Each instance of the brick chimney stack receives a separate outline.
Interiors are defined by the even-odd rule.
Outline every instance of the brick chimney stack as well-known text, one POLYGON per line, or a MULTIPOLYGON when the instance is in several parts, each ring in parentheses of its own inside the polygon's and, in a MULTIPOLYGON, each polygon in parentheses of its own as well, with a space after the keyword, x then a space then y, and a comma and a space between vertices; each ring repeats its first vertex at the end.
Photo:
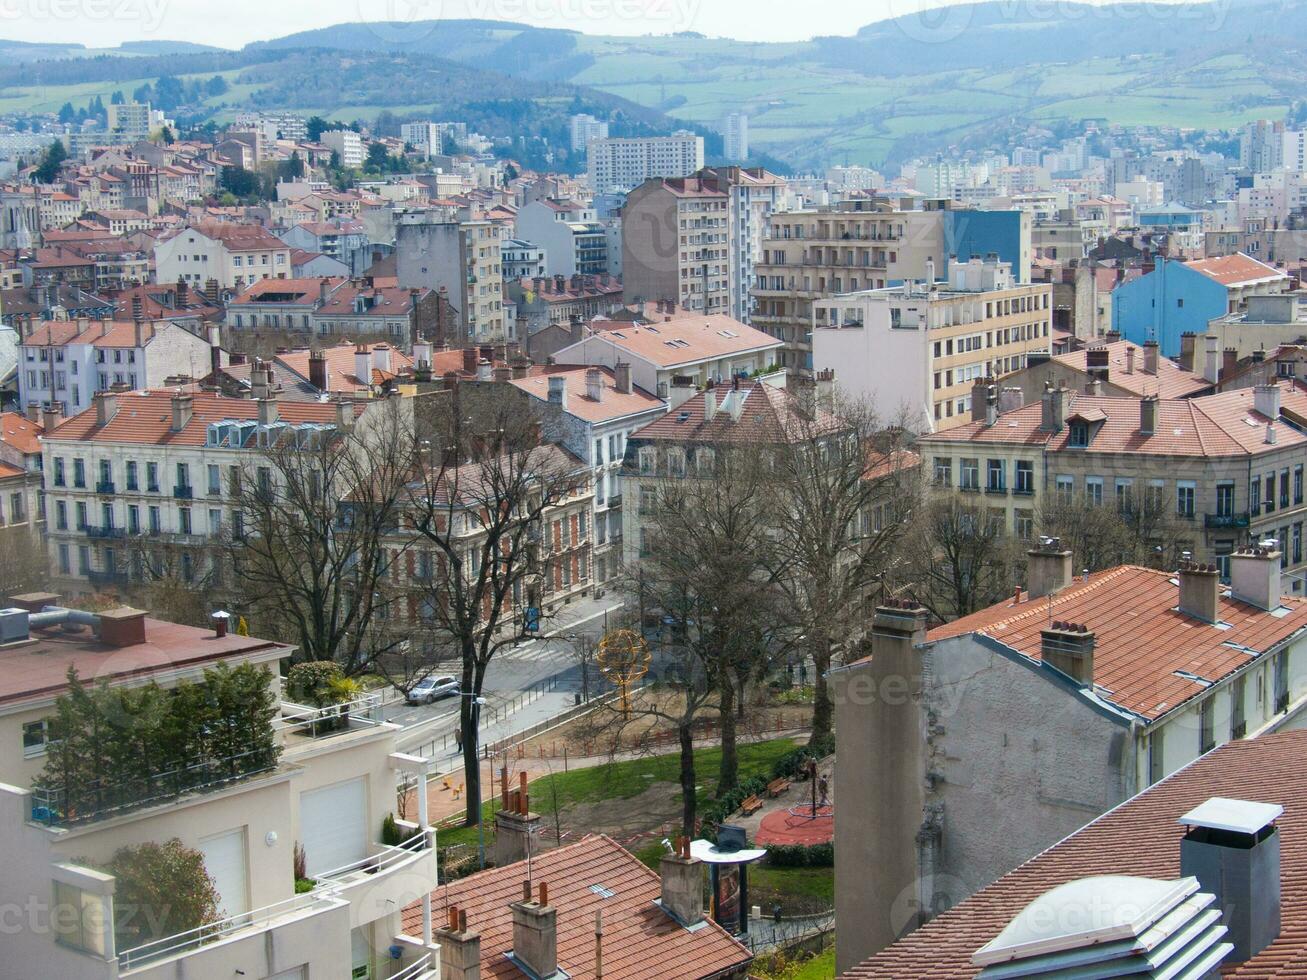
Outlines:
POLYGON ((433 930, 433 937, 440 948, 440 980, 480 980, 480 934, 469 929, 466 911, 450 905, 446 925, 433 930))
POLYGON ((1041 631, 1041 657, 1044 662, 1057 669, 1085 687, 1093 687, 1093 655, 1095 643, 1094 633, 1082 624, 1055 621, 1041 631))
POLYGON ((1181 612, 1208 623, 1215 623, 1218 618, 1220 584, 1218 571, 1215 565, 1207 564, 1198 564, 1187 561, 1181 564, 1178 575, 1179 581, 1179 608, 1181 612))
POLYGON ((690 856, 689 837, 678 837, 675 843, 675 851, 662 856, 660 865, 661 887, 660 906, 682 926, 688 928, 704 921, 702 862, 690 856))
POLYGON ((532 897, 532 884, 528 878, 524 881, 523 899, 510 905, 513 922, 513 948, 510 955, 531 976, 542 978, 554 977, 558 969, 557 946, 557 910, 548 904, 548 882, 540 883, 537 897, 532 897))
POLYGON ((1063 548, 1059 538, 1041 538, 1039 546, 1028 551, 1028 579, 1027 590, 1030 598, 1034 599, 1058 592, 1070 584, 1073 576, 1071 550, 1063 548))

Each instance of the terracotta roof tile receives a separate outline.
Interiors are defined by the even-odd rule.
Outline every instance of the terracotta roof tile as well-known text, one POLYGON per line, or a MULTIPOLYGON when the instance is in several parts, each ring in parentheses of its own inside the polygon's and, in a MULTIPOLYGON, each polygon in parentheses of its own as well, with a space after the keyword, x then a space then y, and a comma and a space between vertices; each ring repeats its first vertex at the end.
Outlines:
MULTIPOLYGON (((1159 356, 1157 374, 1145 373, 1143 369, 1143 350, 1127 340, 1099 345, 1108 351, 1108 383, 1138 395, 1155 395, 1165 399, 1186 397, 1213 387, 1200 375, 1182 369, 1171 360, 1159 356), (1128 371, 1129 361, 1126 351, 1134 349, 1133 371, 1128 371)), ((1053 360, 1081 372, 1087 372, 1087 348, 1053 356, 1053 360)))
POLYGON ((848 980, 970 980, 980 972, 970 961, 971 954, 997 936, 1027 904, 1058 885, 1096 875, 1136 875, 1170 880, 1180 877, 1179 843, 1185 832, 1177 818, 1215 796, 1281 804, 1286 810, 1277 823, 1281 838, 1281 929, 1278 939, 1247 962, 1223 967, 1227 980, 1284 980, 1307 977, 1307 732, 1295 731, 1227 743, 1089 824, 842 976, 848 980))
POLYGON ((535 366, 527 377, 510 381, 514 386, 543 401, 548 401, 549 378, 562 377, 565 382, 568 413, 589 422, 603 422, 667 407, 662 400, 633 385, 630 394, 616 390, 614 372, 607 368, 535 366), (587 375, 591 371, 596 371, 600 381, 601 400, 595 401, 588 397, 587 375))
POLYGON ((1218 283, 1228 287, 1271 281, 1278 279, 1288 280, 1285 272, 1261 262, 1241 252, 1232 255, 1198 260, 1185 263, 1187 267, 1199 272, 1218 283))
POLYGON ((40 436, 45 432, 41 424, 30 420, 17 412, 0 413, 0 441, 12 447, 24 455, 41 453, 40 436))
MULTIPOLYGON (((598 835, 532 857, 532 881, 547 882, 551 905, 557 909, 557 943, 559 967, 575 980, 594 979, 594 914, 602 909, 604 930, 603 975, 608 980, 687 980, 710 977, 747 966, 752 954, 713 921, 692 932, 682 927, 653 902, 660 896, 660 877, 610 838, 598 835), (607 897, 591 888, 598 885, 613 894, 607 897)), ((514 946, 510 903, 520 900, 525 866, 521 863, 478 873, 438 888, 432 893, 433 919, 443 921, 451 904, 466 912, 469 929, 480 933, 481 977, 520 980, 525 974, 504 956, 514 946)), ((421 908, 415 904, 403 910, 405 932, 420 930, 421 908)))
MULTIPOLYGON (((695 395, 665 415, 632 433, 631 438, 678 442, 720 442, 740 440, 768 443, 779 443, 810 434, 813 430, 798 424, 796 397, 787 390, 761 381, 740 382, 738 389, 725 383, 695 395), (705 417, 709 395, 716 399, 716 409, 711 420, 705 417), (738 398, 743 400, 739 418, 733 417, 731 404, 738 398)), ((836 417, 822 411, 820 415, 822 425, 832 427, 838 424, 836 417)))
MULTIPOLYGON (((668 320, 643 325, 624 323, 615 327, 597 320, 592 325, 600 333, 596 335, 623 351, 664 368, 669 368, 754 351, 780 348, 781 342, 767 334, 723 314, 708 315, 681 313, 668 320)), ((556 356, 561 360, 569 356, 565 349, 556 356)))

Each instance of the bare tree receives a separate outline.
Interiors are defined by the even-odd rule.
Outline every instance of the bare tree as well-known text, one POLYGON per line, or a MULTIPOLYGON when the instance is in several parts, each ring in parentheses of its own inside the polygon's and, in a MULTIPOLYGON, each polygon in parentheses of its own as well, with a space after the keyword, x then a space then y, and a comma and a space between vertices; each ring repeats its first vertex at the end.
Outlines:
POLYGON ((423 447, 405 485, 404 523, 411 531, 413 597, 425 641, 420 656, 457 663, 462 696, 460 708, 468 825, 480 819, 479 704, 487 669, 497 651, 529 635, 527 609, 541 610, 556 560, 545 532, 557 509, 568 503, 580 506, 592 491, 586 465, 560 447, 540 441, 539 430, 510 385, 496 385, 481 391, 472 413, 469 392, 436 405, 423 423, 431 438, 423 447))
POLYGON ((799 398, 800 409, 790 420, 790 440, 774 447, 773 522, 784 544, 780 552, 791 566, 789 572, 778 577, 803 622, 805 648, 814 661, 813 744, 830 740, 833 710, 826 679, 836 650, 856 639, 866 619, 865 608, 869 593, 893 571, 906 522, 919 498, 919 458, 908 447, 912 435, 900 425, 886 426, 868 403, 842 402, 818 407, 810 394, 799 398))
POLYGON ((1037 512, 1040 533, 1059 538, 1072 551, 1076 570, 1097 571, 1123 564, 1141 564, 1159 568, 1178 567, 1186 530, 1173 517, 1167 501, 1158 493, 1142 492, 1132 487, 1119 495, 1115 503, 1097 503, 1084 496, 1057 494, 1045 500, 1037 512))
POLYGON ((957 492, 931 499, 922 508, 912 527, 905 551, 908 557, 901 582, 940 620, 949 620, 966 615, 1000 599, 1011 587, 1018 548, 999 519, 983 506, 972 502, 957 492))
POLYGON ((251 453, 251 459, 232 476, 230 492, 236 514, 225 534, 236 580, 251 613, 267 626, 260 627, 296 644, 303 660, 335 660, 347 675, 360 673, 404 641, 401 632, 384 628, 405 594, 393 575, 404 546, 388 547, 399 516, 413 456, 413 431, 400 398, 373 403, 364 415, 342 427, 291 427, 267 429, 265 443, 251 453))
POLYGON ((28 526, 18 526, 0 531, 0 586, 6 595, 37 591, 44 588, 49 576, 49 557, 43 546, 41 538, 28 526))

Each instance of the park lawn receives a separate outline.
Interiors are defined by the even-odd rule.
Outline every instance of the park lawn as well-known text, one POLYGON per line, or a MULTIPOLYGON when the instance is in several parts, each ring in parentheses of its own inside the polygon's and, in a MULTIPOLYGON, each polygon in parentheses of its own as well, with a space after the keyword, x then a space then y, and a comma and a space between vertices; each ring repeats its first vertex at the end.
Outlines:
POLYGON ((775 867, 768 865, 765 858, 762 862, 749 866, 749 887, 751 903, 761 905, 765 911, 769 903, 764 900, 767 895, 809 899, 814 903, 824 903, 824 908, 829 909, 834 907, 834 867, 775 867))
MULTIPOLYGON (((552 792, 557 791, 557 805, 561 810, 576 804, 612 799, 629 799, 646 791, 652 782, 679 782, 679 752, 617 762, 547 775, 531 783, 530 794, 537 810, 548 800, 551 810, 554 803, 552 792)), ((791 739, 777 739, 738 745, 740 781, 761 775, 769 776, 776 761, 797 746, 791 739)), ((721 747, 704 747, 695 751, 696 772, 698 779, 698 802, 701 807, 713 798, 721 755, 721 747)), ((476 826, 438 831, 438 843, 441 848, 460 844, 473 845, 478 841, 476 826)), ((498 807, 497 796, 483 807, 483 818, 490 840, 493 814, 498 807)))

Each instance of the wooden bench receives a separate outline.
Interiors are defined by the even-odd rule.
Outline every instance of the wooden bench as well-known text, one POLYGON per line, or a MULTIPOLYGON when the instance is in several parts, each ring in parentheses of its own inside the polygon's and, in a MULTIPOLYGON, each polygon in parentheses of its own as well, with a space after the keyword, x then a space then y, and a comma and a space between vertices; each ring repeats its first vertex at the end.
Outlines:
POLYGON ((760 798, 756 795, 750 795, 743 800, 740 806, 740 811, 743 815, 747 816, 751 815, 760 809, 763 804, 760 798))
POLYGON ((775 798, 787 791, 790 786, 790 780, 783 778, 778 778, 769 782, 767 786, 767 793, 770 798, 775 798))

